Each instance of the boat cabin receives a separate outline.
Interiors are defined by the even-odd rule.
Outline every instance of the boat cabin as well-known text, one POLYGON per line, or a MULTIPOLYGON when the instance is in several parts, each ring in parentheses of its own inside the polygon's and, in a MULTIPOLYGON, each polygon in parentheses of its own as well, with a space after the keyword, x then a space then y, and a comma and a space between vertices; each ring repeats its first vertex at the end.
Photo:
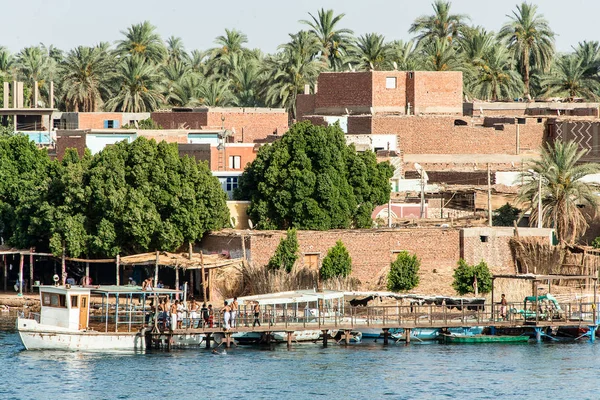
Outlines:
POLYGON ((89 313, 90 289, 83 287, 53 286, 39 286, 41 306, 40 319, 40 324, 47 325, 56 326, 73 330, 77 330, 86 329, 88 325, 89 313))

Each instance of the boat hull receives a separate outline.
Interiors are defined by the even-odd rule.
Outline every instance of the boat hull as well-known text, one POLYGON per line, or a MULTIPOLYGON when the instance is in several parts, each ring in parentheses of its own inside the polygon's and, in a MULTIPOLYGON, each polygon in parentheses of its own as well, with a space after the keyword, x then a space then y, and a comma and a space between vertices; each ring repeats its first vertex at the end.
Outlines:
POLYGON ((529 341, 529 336, 510 336, 488 335, 445 335, 441 337, 443 342, 449 344, 470 344, 493 343, 525 343, 529 341))
MULTIPOLYGON (((71 331, 66 329, 38 324, 36 320, 17 318, 17 329, 21 340, 26 350, 59 350, 82 351, 107 350, 128 350, 139 351, 146 349, 146 340, 144 332, 110 332, 84 331, 71 331)), ((181 334, 172 336, 172 347, 180 347, 198 345, 204 341, 204 335, 181 334)))

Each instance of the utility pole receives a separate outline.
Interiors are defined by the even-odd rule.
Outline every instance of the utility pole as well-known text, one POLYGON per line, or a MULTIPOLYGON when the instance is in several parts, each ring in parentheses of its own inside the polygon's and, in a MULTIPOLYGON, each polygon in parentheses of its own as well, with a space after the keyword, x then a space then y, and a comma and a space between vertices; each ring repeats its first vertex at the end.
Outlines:
POLYGON ((420 218, 423 219, 425 218, 425 200, 424 193, 425 187, 424 170, 421 174, 421 187, 420 206, 420 218))
POLYGON ((492 224, 492 216, 491 195, 491 180, 490 163, 487 163, 487 175, 488 189, 487 198, 488 218, 488 224, 491 228, 492 224))

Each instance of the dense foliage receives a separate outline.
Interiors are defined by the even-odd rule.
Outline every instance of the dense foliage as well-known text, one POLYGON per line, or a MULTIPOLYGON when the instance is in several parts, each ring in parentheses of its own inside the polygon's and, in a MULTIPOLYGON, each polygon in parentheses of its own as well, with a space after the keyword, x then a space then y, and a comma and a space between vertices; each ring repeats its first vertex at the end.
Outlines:
POLYGON ((75 151, 68 151, 62 161, 50 161, 46 153, 22 136, 14 136, 0 140, 0 230, 5 241, 20 248, 35 247, 42 250, 48 249, 57 254, 61 254, 63 245, 68 255, 113 256, 156 250, 174 251, 185 243, 199 241, 205 232, 223 227, 229 218, 224 192, 206 165, 188 157, 180 158, 175 145, 140 138, 131 143, 121 142, 104 150, 92 157, 89 153, 80 159, 75 151))
POLYGON ((418 274, 421 263, 417 256, 406 251, 398 253, 396 260, 391 263, 390 270, 387 279, 387 286, 388 290, 398 292, 411 290, 419 285, 419 276, 418 274))
POLYGON ((559 241, 565 243, 574 243, 584 234, 588 226, 584 212, 589 212, 594 217, 600 203, 597 196, 598 184, 583 181, 584 176, 600 173, 600 164, 580 162, 581 158, 586 155, 588 149, 580 149, 578 143, 574 141, 565 143, 558 141, 554 143, 542 148, 540 159, 530 161, 530 168, 520 174, 524 183, 519 189, 518 200, 527 207, 525 211, 531 214, 530 223, 535 226, 540 217, 542 221, 542 226, 554 228, 559 241), (539 182, 541 178, 541 185, 542 213, 538 216, 539 182))
POLYGON ((269 261, 267 266, 269 269, 276 270, 282 269, 289 273, 291 272, 299 256, 299 244, 297 238, 297 233, 295 229, 289 229, 286 234, 286 237, 281 239, 276 249, 274 254, 269 261))
POLYGON ((371 227, 371 213, 376 205, 385 203, 389 200, 390 192, 389 180, 394 172, 389 163, 377 163, 374 152, 357 153, 353 146, 346 145, 344 134, 338 126, 322 127, 303 122, 295 124, 278 142, 261 147, 255 160, 245 170, 239 181, 239 190, 236 194, 236 198, 252 200, 247 213, 258 229, 285 229, 292 228, 321 230, 356 227, 362 228, 371 227))
POLYGON ((509 100, 528 97, 597 98, 599 93, 600 44, 596 41, 584 41, 576 45, 571 54, 555 54, 553 31, 536 6, 524 2, 516 6, 497 34, 472 23, 467 15, 453 14, 450 1, 435 0, 430 15, 416 16, 413 24, 403 28, 415 37, 409 41, 390 41, 376 32, 357 36, 344 25, 344 15, 323 8, 299 21, 300 31, 291 34, 274 54, 263 54, 260 50, 247 48, 248 37, 240 31, 229 29, 215 39, 215 48, 187 51, 181 38, 171 36, 164 41, 150 22, 146 21, 129 26, 115 44, 102 42, 92 47, 80 46, 67 51, 44 45, 25 47, 15 55, 0 46, 0 81, 18 79, 25 82, 25 104, 30 105, 33 100, 33 81, 39 81, 42 101, 47 103, 50 81, 54 80, 59 109, 66 111, 132 111, 153 110, 159 107, 206 105, 213 106, 286 107, 295 119, 295 99, 307 83, 313 88, 320 71, 367 70, 409 70, 462 71, 464 75, 464 92, 468 97, 486 100, 509 100))
POLYGON ((352 268, 352 260, 347 250, 342 241, 337 241, 335 246, 329 249, 327 254, 323 260, 320 270, 320 277, 325 280, 336 277, 346 277, 350 275, 352 268))
POLYGON ((454 280, 452 285, 458 294, 463 295, 475 292, 474 287, 475 278, 476 276, 478 292, 481 294, 489 293, 492 289, 492 276, 487 265, 483 260, 478 265, 469 265, 462 258, 458 262, 453 275, 454 280))
POLYGON ((514 222, 518 219, 521 211, 520 209, 512 206, 508 203, 507 203, 496 210, 493 216, 493 226, 514 226, 514 222))

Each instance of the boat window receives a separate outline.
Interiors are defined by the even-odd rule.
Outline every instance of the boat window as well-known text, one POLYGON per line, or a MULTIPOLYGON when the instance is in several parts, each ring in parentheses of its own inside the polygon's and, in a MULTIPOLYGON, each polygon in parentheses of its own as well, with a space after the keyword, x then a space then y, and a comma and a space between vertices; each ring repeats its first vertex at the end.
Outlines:
POLYGON ((43 293, 42 296, 42 304, 43 306, 54 307, 66 307, 66 295, 61 294, 47 293, 43 293))
POLYGON ((78 297, 80 296, 75 295, 71 295, 71 308, 78 308, 78 297))

